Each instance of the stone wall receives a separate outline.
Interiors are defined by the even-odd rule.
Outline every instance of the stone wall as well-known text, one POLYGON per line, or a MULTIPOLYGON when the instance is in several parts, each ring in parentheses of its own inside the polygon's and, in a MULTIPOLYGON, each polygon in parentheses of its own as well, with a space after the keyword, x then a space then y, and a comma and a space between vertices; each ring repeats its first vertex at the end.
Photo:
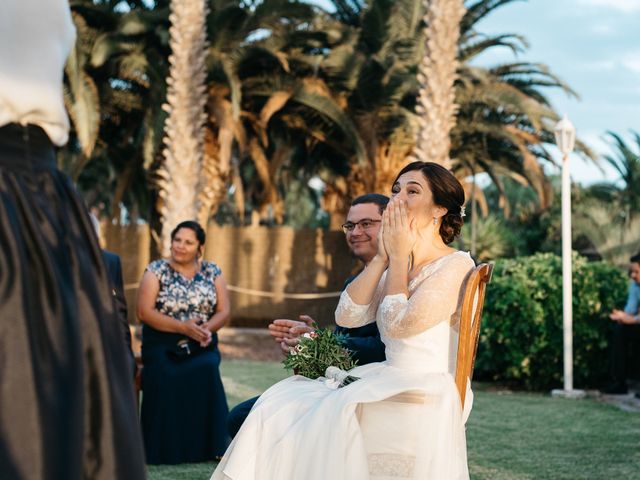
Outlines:
MULTIPOLYGON (((221 226, 213 224, 208 227, 205 258, 219 264, 230 289, 232 308, 232 325, 246 327, 266 326, 273 318, 294 318, 303 313, 310 315, 323 325, 331 324, 338 297, 308 299, 287 298, 289 294, 319 294, 340 291, 344 281, 359 265, 349 254, 343 233, 338 231, 306 230, 297 230, 287 227, 265 227, 259 226, 243 227, 221 226), (241 288, 242 292, 235 291, 234 287, 241 288)), ((145 225, 124 227, 107 225, 102 229, 105 248, 121 255, 129 314, 131 324, 137 323, 135 316, 135 300, 138 283, 149 261, 150 241, 149 228, 145 225)))

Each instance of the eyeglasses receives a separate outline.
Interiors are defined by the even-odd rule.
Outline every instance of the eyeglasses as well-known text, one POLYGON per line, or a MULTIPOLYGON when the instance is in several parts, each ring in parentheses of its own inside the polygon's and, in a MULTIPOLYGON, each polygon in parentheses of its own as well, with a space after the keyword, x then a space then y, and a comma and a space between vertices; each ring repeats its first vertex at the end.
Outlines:
POLYGON ((356 226, 360 226, 362 230, 367 230, 373 227, 374 223, 380 223, 382 220, 375 220, 366 218, 368 219, 363 219, 357 222, 347 222, 341 226, 345 234, 353 232, 355 230, 356 226))

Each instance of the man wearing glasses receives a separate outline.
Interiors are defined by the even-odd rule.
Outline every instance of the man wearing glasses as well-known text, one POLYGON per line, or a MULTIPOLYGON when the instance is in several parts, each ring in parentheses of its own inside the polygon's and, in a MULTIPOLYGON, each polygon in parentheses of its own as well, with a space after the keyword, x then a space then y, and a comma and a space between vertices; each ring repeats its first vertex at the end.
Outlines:
MULTIPOLYGON (((389 200, 386 196, 379 194, 366 194, 356 198, 351 204, 346 220, 342 227, 346 237, 347 244, 353 256, 362 261, 365 266, 373 259, 377 252, 378 246, 378 234, 381 224, 383 212, 389 200)), ((385 360, 384 345, 381 340, 377 326, 374 322, 364 326, 352 329, 336 326, 335 331, 345 336, 345 345, 352 353, 352 357, 361 365, 385 360)), ((284 353, 288 353, 291 348, 298 344, 301 334, 313 331, 314 319, 306 315, 299 315, 300 320, 282 319, 276 319, 268 327, 271 335, 280 345, 284 353)), ((255 397, 236 406, 229 412, 228 421, 229 434, 233 439, 259 397, 255 397)), ((351 276, 345 283, 345 287, 355 277, 351 276)))

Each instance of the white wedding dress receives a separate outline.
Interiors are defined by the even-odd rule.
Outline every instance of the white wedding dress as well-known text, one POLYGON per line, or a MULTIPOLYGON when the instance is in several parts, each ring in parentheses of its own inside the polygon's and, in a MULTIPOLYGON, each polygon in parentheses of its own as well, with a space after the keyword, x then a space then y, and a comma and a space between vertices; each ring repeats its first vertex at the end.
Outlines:
POLYGON ((349 372, 361 379, 339 389, 329 388, 322 379, 314 380, 299 376, 290 377, 269 388, 259 399, 213 474, 210 480, 352 480, 406 478, 418 480, 432 479, 455 480, 468 478, 464 424, 471 408, 472 396, 468 390, 465 411, 461 411, 460 400, 454 381, 458 333, 457 328, 462 297, 461 288, 474 264, 468 253, 454 252, 426 265, 409 284, 409 299, 404 295, 383 296, 384 274, 370 305, 355 305, 345 290, 342 295, 336 313, 336 323, 353 328, 376 320, 386 347, 386 361, 357 367, 349 372), (419 392, 420 403, 408 404, 385 400, 405 392, 419 392))

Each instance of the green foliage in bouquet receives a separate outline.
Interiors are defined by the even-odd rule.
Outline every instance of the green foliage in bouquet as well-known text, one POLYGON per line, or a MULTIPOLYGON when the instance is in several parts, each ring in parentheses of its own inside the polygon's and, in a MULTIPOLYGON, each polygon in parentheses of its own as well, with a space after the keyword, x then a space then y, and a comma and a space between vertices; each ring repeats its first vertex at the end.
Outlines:
MULTIPOLYGON (((563 355, 562 261, 559 256, 547 253, 497 261, 486 295, 477 357, 474 372, 474 379, 504 382, 535 390, 542 390, 562 386, 563 355)), ((573 277, 573 324, 574 380, 577 388, 597 387, 607 380, 611 323, 607 314, 614 308, 621 308, 624 304, 629 283, 625 273, 611 264, 604 262, 592 262, 574 253, 572 261, 573 277)))
POLYGON ((352 358, 349 351, 344 345, 344 336, 324 328, 319 328, 314 324, 315 332, 307 333, 302 336, 298 345, 292 349, 283 362, 285 368, 292 370, 297 374, 313 379, 324 376, 327 368, 331 366, 347 371, 354 367, 356 363, 352 358))

